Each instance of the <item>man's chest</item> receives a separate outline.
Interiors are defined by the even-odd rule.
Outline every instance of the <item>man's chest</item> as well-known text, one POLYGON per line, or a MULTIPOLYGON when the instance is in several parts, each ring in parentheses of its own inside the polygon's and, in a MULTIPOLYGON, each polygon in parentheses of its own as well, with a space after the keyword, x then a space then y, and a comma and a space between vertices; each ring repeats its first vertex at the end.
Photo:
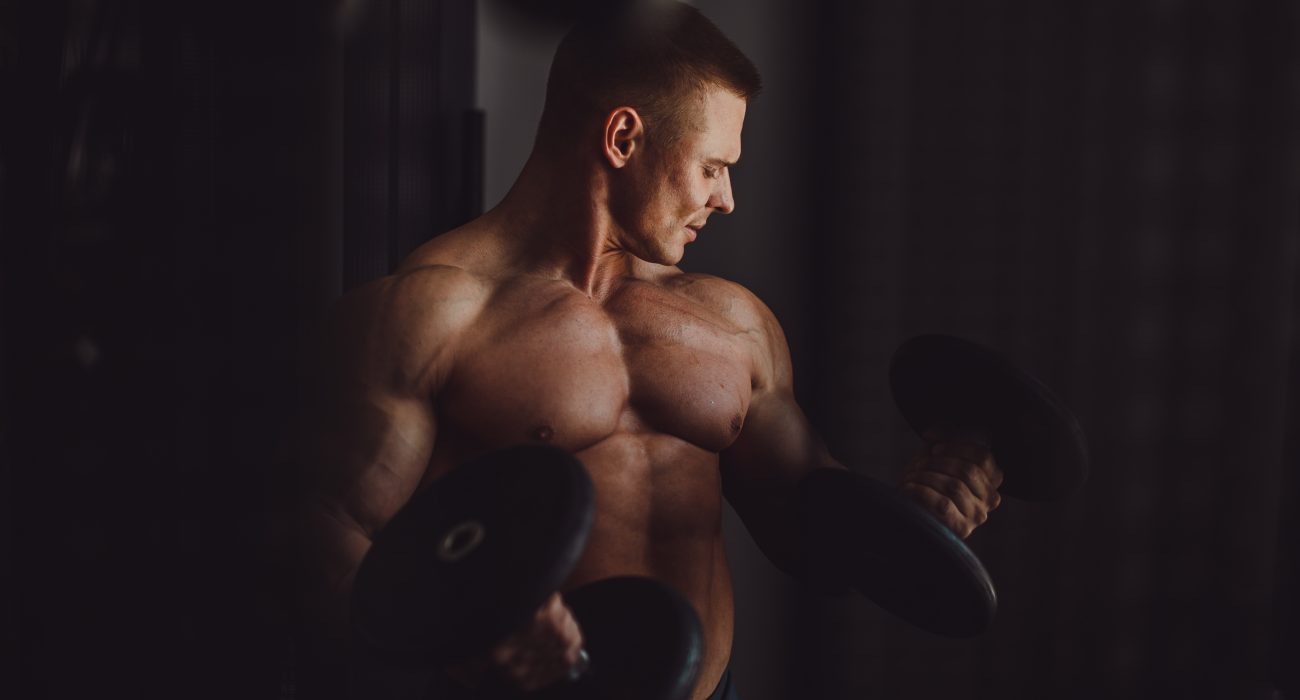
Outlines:
POLYGON ((601 304, 576 294, 524 296, 506 295, 459 349, 451 376, 439 399, 439 414, 444 426, 485 447, 529 441, 548 442, 577 451, 619 432, 670 434, 709 451, 721 451, 738 435, 750 400, 752 355, 747 334, 704 306, 682 295, 644 283, 627 287, 601 304))

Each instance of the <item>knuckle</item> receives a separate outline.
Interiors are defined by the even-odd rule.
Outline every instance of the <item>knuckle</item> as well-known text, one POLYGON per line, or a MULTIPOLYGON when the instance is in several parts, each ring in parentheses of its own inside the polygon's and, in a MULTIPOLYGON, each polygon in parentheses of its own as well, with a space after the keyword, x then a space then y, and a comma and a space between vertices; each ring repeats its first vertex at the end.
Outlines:
POLYGON ((905 487, 910 494, 914 495, 917 499, 928 502, 934 497, 935 489, 928 475, 918 475, 908 482, 905 487))
POLYGON ((943 481, 943 491, 954 503, 966 499, 967 493, 965 485, 960 481, 954 478, 950 477, 943 481))
POLYGON ((946 497, 941 497, 937 499, 938 501, 938 511, 945 520, 954 521, 959 521, 962 517, 960 510, 952 500, 946 497))
POLYGON ((905 490, 912 500, 926 510, 941 518, 945 517, 944 505, 947 500, 931 486, 918 483, 913 483, 905 486, 905 490))
POLYGON ((953 460, 948 466, 948 473, 954 477, 970 483, 972 479, 978 478, 980 472, 977 464, 969 460, 953 460))
POLYGON ((939 507, 945 507, 945 504, 950 501, 951 497, 947 484, 940 479, 932 475, 923 482, 930 492, 928 495, 930 501, 935 505, 939 507))
POLYGON ((908 482, 903 484, 900 490, 914 502, 923 505, 928 505, 930 500, 925 488, 914 482, 908 482))

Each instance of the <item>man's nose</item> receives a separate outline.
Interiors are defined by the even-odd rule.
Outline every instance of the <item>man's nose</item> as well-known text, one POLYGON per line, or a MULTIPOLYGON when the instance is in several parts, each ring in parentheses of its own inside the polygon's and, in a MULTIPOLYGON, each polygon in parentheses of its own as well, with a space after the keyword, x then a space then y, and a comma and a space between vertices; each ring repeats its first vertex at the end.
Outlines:
POLYGON ((708 205, 723 214, 728 214, 734 211, 735 207, 729 172, 724 171, 718 182, 719 183, 714 192, 708 205))

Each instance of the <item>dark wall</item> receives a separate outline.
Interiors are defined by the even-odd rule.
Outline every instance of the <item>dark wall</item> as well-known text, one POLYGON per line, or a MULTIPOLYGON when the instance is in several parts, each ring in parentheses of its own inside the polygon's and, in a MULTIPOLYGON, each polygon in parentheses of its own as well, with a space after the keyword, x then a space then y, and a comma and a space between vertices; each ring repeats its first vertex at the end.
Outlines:
POLYGON ((0 694, 15 698, 114 697, 290 697, 293 661, 283 615, 266 571, 267 521, 277 498, 276 447, 287 419, 297 359, 327 304, 358 278, 377 276, 414 244, 469 217, 476 202, 472 139, 461 138, 472 96, 473 4, 377 1, 360 3, 16 2, 0 5, 0 198, 3 421, 0 426, 5 648, 0 694), (419 173, 399 186, 388 174, 419 173), (385 137, 370 145, 372 123, 385 137))
MULTIPOLYGON (((1088 486, 1063 504, 1007 503, 971 542, 999 584, 1001 608, 992 633, 969 643, 927 638, 855 603, 816 606, 805 633, 813 641, 806 670, 820 697, 1148 697, 1249 697, 1268 687, 1284 433, 1300 416, 1284 411, 1297 312, 1294 302, 1300 186, 1297 176, 1297 6, 1293 3, 872 2, 823 4, 816 74, 829 138, 814 158, 827 181, 811 207, 820 214, 815 251, 817 421, 842 459, 890 476, 914 444, 888 400, 885 370, 892 347, 909 335, 932 330, 959 334, 999 347, 1044 379, 1075 409, 1092 442, 1094 468, 1088 486)), ((1294 531, 1280 543, 1294 549, 1294 531)))
MULTIPOLYGON (((837 456, 865 472, 892 479, 915 443, 890 403, 884 372, 896 343, 923 330, 958 333, 1003 349, 1056 388, 1078 413, 1094 448, 1093 480, 1064 504, 1007 503, 972 540, 998 584, 1002 606, 993 631, 974 641, 946 641, 909 628, 861 600, 807 597, 762 560, 733 520, 728 523, 739 609, 735 663, 745 698, 934 697, 1254 697, 1275 683, 1295 686, 1298 475, 1299 158, 1300 10, 1291 2, 833 1, 816 3, 700 3, 761 65, 769 90, 750 110, 734 215, 712 223, 686 265, 742 281, 767 299, 790 332, 801 399, 837 456)), ((376 1, 337 3, 10 2, 0 6, 0 472, 1 696, 39 699, 111 694, 153 697, 288 696, 288 638, 260 559, 276 485, 269 468, 298 349, 327 303, 348 286, 381 273, 424 235, 453 226, 476 209, 472 99, 472 44, 425 44, 427 35, 474 36, 469 3, 376 1)), ((479 73, 501 91, 521 75, 479 73)), ((488 123, 523 117, 486 106, 488 123)))

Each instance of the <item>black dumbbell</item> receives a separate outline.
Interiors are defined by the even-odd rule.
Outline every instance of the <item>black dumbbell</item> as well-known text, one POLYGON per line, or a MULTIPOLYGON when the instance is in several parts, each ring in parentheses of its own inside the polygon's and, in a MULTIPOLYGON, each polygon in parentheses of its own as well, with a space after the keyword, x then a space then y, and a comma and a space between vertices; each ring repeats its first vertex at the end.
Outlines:
MULTIPOLYGON (((520 446, 491 453, 459 467, 417 495, 378 533, 358 572, 353 588, 351 619, 355 640, 368 656, 410 668, 438 669, 481 655, 523 625, 566 580, 582 554, 594 516, 593 486, 582 464, 566 451, 546 446, 520 446)), ((621 577, 595 582, 563 594, 584 636, 585 668, 574 678, 538 692, 538 697, 573 699, 618 697, 639 700, 676 700, 687 697, 694 685, 702 653, 702 626, 689 602, 663 583, 644 577, 621 577)))
MULTIPOLYGON (((801 484, 800 497, 806 572, 822 586, 833 589, 847 584, 895 615, 928 631, 947 636, 968 637, 984 632, 991 623, 997 608, 996 589, 981 562, 959 538, 935 518, 891 487, 861 474, 830 469, 813 471, 801 484)), ((1085 481, 1088 469, 1088 452, 1081 427, 1063 403, 1042 384, 999 355, 979 345, 950 336, 926 335, 907 340, 895 353, 889 374, 895 400, 908 423, 921 435, 931 430, 958 432, 988 445, 1006 478, 999 491, 1020 498, 1044 500, 1065 497, 1085 481)))

